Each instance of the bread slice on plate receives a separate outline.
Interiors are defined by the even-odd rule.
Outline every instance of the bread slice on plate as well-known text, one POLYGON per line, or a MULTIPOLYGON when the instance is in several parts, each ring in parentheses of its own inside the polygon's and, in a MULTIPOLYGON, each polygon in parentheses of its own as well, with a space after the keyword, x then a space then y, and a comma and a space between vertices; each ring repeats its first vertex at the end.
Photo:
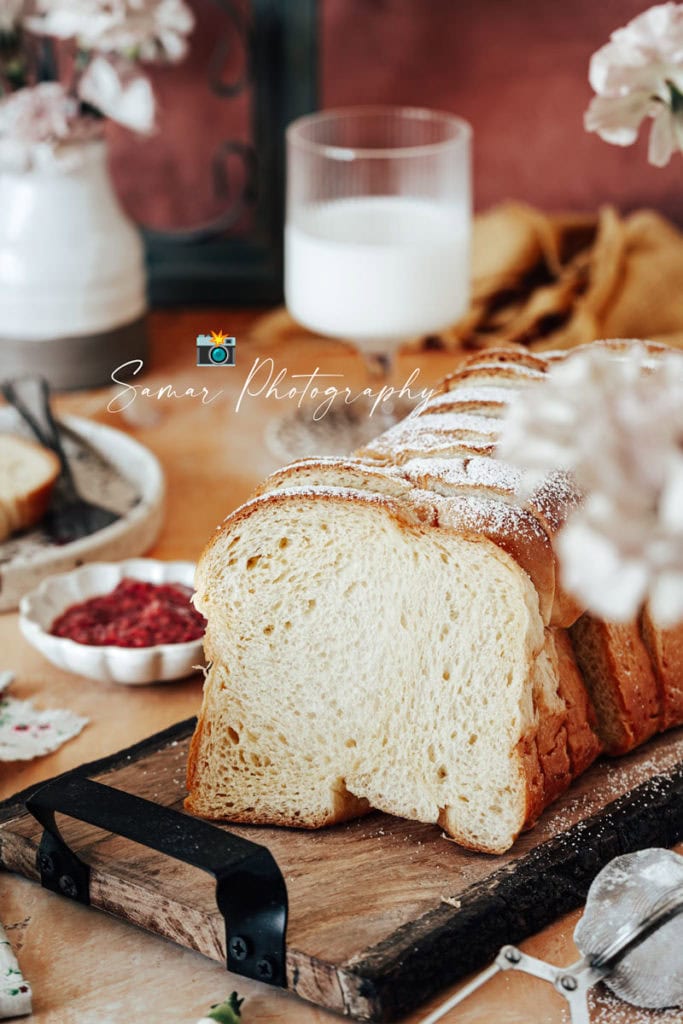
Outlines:
POLYGON ((12 434, 0 434, 0 540, 4 540, 13 533, 31 527, 40 521, 46 513, 54 485, 60 473, 60 464, 56 455, 51 451, 33 442, 12 434))

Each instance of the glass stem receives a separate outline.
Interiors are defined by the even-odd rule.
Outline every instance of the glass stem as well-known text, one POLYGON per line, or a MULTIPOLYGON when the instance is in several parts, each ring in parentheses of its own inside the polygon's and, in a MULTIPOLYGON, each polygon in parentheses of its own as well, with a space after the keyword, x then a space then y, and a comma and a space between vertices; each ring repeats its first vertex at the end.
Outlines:
POLYGON ((394 364, 394 355, 390 352, 362 352, 363 359, 368 377, 372 384, 387 384, 391 376, 394 364))

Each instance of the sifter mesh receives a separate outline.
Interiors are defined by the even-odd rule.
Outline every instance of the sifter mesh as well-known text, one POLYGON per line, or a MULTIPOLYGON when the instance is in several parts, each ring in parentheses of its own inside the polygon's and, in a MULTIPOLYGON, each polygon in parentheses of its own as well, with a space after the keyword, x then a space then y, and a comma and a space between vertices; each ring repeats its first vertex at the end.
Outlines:
MULTIPOLYGON (((615 858, 595 879, 589 891, 585 911, 575 930, 574 939, 583 956, 592 961, 606 951, 624 925, 637 925, 660 907, 663 901, 674 893, 683 892, 683 858, 670 850, 654 848, 615 858)), ((651 1008, 683 1006, 683 916, 678 916, 662 926, 631 952, 605 977, 604 982, 617 996, 636 1006, 651 1008)))

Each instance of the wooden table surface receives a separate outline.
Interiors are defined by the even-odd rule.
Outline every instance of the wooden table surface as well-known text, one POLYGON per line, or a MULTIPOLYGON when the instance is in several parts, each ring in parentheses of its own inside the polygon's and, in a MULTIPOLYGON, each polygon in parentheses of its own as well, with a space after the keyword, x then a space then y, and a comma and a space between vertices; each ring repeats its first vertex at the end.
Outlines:
MULTIPOLYGON (((245 398, 236 413, 238 397, 255 359, 273 358, 276 369, 304 375, 319 370, 344 375, 334 383, 359 389, 363 378, 360 359, 342 345, 298 339, 278 344, 249 333, 259 314, 250 311, 213 311, 156 312, 151 318, 152 353, 136 383, 140 390, 125 413, 108 411, 108 402, 123 389, 118 386, 60 397, 57 411, 88 416, 126 431, 148 446, 161 460, 168 486, 167 509, 163 533, 150 555, 161 558, 196 559, 214 527, 248 496, 257 482, 279 463, 264 444, 266 422, 295 410, 292 399, 245 398), (194 366, 195 335, 219 329, 237 336, 237 367, 201 370, 194 366), (155 397, 156 391, 172 384, 178 397, 155 397), (210 402, 184 393, 208 387, 210 402)), ((214 963, 100 913, 74 904, 14 875, 0 874, 0 915, 33 988, 35 1024, 129 1024, 143 1018, 168 1024, 192 1024, 235 987, 245 997, 244 1024, 290 1021, 305 1024, 340 1019, 284 993, 228 974, 214 963)), ((98 684, 53 668, 22 639, 14 613, 0 616, 1 668, 15 671, 14 696, 35 699, 40 706, 69 708, 91 719, 82 734, 55 753, 29 763, 0 765, 0 799, 89 760, 111 753, 198 711, 202 678, 136 689, 98 684)), ((557 1024, 568 1019, 564 1001, 545 984, 519 976, 500 976, 446 1019, 468 1024, 557 1024)), ((566 965, 578 957, 571 937, 579 912, 562 919, 523 945, 529 953, 566 965)), ((394 379, 401 382, 419 365, 423 382, 434 381, 451 368, 454 358, 445 353, 404 353, 398 360, 394 379)), ((617 1005, 601 996, 594 1013, 596 1021, 635 1024, 651 1020, 682 1021, 680 1013, 651 1014, 617 1005)))

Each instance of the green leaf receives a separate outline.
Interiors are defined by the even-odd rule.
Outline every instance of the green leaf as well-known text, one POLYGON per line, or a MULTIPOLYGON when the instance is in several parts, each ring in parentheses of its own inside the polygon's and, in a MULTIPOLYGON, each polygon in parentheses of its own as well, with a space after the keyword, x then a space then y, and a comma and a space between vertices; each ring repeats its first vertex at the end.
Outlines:
POLYGON ((207 1014, 208 1018, 215 1021, 219 1024, 238 1024, 241 1020, 241 1009, 244 999, 238 998, 237 992, 232 992, 228 999, 219 1004, 215 1004, 207 1014))
POLYGON ((668 86, 671 98, 671 106, 673 114, 678 114, 683 113, 683 93, 681 93, 674 83, 667 79, 666 85, 668 86))

